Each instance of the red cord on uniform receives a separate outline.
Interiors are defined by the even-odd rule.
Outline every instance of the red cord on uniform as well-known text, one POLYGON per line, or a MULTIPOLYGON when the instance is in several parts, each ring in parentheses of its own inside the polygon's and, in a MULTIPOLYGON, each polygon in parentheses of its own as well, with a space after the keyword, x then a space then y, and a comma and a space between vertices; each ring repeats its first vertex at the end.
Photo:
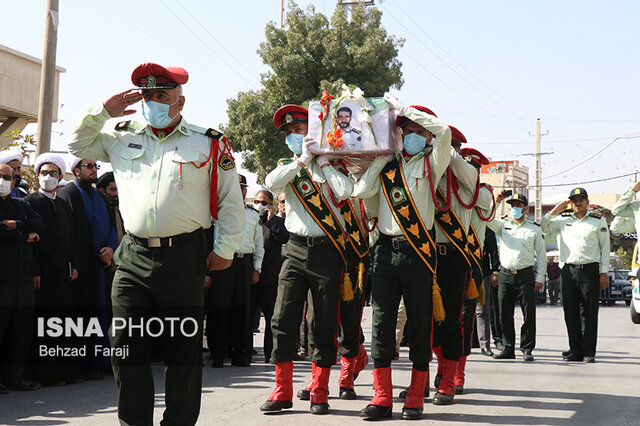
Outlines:
POLYGON ((463 202, 459 194, 460 186, 456 176, 452 173, 453 180, 452 183, 453 187, 453 191, 457 199, 464 208, 469 209, 473 208, 477 202, 479 194, 480 186, 479 177, 479 173, 476 181, 476 188, 471 204, 468 205, 463 202))
POLYGON ((493 188, 489 185, 485 183, 479 185, 483 186, 490 190, 492 197, 492 209, 490 214, 487 218, 483 216, 481 211, 480 210, 477 206, 475 208, 479 218, 483 221, 488 222, 492 221, 494 219, 496 211, 497 205, 493 192, 493 188))

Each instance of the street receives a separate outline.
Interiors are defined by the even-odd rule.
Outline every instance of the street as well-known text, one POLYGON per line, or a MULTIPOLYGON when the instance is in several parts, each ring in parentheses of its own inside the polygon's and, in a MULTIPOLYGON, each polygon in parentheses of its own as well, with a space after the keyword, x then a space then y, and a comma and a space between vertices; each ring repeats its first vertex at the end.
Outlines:
MULTIPOLYGON (((442 422, 453 424, 470 423, 481 425, 640 425, 640 326, 631 324, 628 305, 620 303, 600 308, 598 350, 595 364, 571 363, 562 361, 561 352, 568 347, 561 306, 537 306, 537 348, 534 352, 535 362, 525 363, 518 351, 516 360, 494 360, 479 354, 474 348, 467 364, 467 378, 464 395, 457 395, 453 406, 434 406, 429 398, 425 404, 423 424, 442 422)), ((356 380, 357 401, 338 400, 338 366, 333 368, 330 386, 331 415, 314 417, 308 413, 308 402, 294 399, 294 408, 278 414, 264 415, 258 409, 272 391, 274 366, 257 363, 248 368, 226 366, 221 369, 212 369, 205 354, 202 401, 199 425, 220 424, 360 424, 359 410, 366 406, 373 393, 372 361, 356 380)), ((44 388, 38 391, 0 395, 0 424, 17 425, 56 425, 63 424, 96 426, 117 424, 116 405, 116 388, 112 377, 102 380, 55 388, 44 388)), ((402 346, 400 359, 392 364, 395 396, 409 383, 411 365, 408 359, 408 348, 402 346)), ((156 395, 155 425, 161 420, 164 400, 161 365, 155 363, 156 395)), ((294 395, 308 380, 311 366, 309 361, 294 364, 294 395)), ((362 325, 369 340, 371 330, 371 308, 366 307, 362 325)), ((395 399, 392 423, 400 422, 401 402, 395 399)), ((253 360, 262 360, 262 332, 254 335, 259 354, 253 360)), ((516 330, 518 335, 522 317, 516 306, 516 330)), ((430 381, 432 385, 435 369, 435 361, 431 366, 430 381)))

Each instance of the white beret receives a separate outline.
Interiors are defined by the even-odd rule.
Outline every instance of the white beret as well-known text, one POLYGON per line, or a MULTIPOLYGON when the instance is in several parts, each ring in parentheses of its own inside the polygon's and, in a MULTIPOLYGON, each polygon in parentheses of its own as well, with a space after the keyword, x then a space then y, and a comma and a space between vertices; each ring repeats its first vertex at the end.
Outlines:
POLYGON ((11 161, 16 160, 18 160, 22 164, 23 158, 22 154, 18 151, 13 149, 9 149, 7 150, 0 151, 0 164, 6 164, 11 161))
POLYGON ((35 161, 34 166, 35 171, 39 172, 40 166, 46 163, 51 163, 57 166, 60 170, 63 175, 66 171, 66 166, 64 160, 59 156, 55 154, 46 152, 48 153, 43 153, 38 156, 35 161))
POLYGON ((82 158, 80 158, 73 156, 69 161, 68 163, 70 172, 73 173, 73 171, 78 164, 82 161, 82 158))

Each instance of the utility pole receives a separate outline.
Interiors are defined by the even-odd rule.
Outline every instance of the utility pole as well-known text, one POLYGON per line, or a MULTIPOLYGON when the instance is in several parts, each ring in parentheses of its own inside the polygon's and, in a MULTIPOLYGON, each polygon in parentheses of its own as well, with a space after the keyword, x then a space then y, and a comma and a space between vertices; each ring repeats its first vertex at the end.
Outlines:
POLYGON ((281 29, 285 28, 284 27, 284 10, 285 12, 284 0, 281 0, 281 29))
MULTIPOLYGON (((519 156, 535 156, 536 160, 536 184, 535 207, 534 222, 540 223, 542 216, 542 203, 541 205, 542 191, 541 166, 541 156, 546 155, 553 154, 553 152, 540 152, 541 144, 541 137, 549 134, 548 130, 543 135, 540 130, 540 119, 538 118, 536 122, 536 153, 531 153, 519 154, 519 156)), ((531 132, 528 133, 531 137, 531 132)))
POLYGON ((53 103, 54 97, 56 53, 57 41, 58 12, 59 0, 47 0, 46 12, 44 44, 44 50, 42 62, 38 115, 38 124, 36 142, 36 157, 43 152, 48 152, 50 148, 51 132, 51 121, 54 107, 53 103))

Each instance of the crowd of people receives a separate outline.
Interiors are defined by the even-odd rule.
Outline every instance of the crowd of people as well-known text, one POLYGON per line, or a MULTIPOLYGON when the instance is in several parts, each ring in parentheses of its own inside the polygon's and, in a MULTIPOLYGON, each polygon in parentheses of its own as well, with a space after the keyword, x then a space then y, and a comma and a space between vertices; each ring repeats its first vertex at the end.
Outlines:
MULTIPOLYGON (((551 303, 556 304, 559 285, 570 348, 561 355, 567 361, 593 363, 596 355, 599 290, 609 284, 609 228, 606 220, 590 210, 587 190, 576 188, 537 224, 527 220, 528 201, 526 195, 499 193, 479 181, 479 169, 489 159, 469 145, 461 130, 441 121, 431 109, 420 105, 406 106, 387 93, 385 97, 402 135, 402 152, 377 156, 363 172, 352 173, 342 160, 311 153, 317 141, 308 135, 308 110, 298 105, 285 105, 274 112, 273 125, 282 132, 292 156, 280 160, 265 180, 265 185, 247 205, 247 179, 237 174, 230 142, 218 131, 189 124, 180 114, 185 102, 181 87, 189 80, 185 69, 146 63, 135 68, 130 79, 137 89, 115 94, 84 114, 67 147, 74 156, 69 164, 53 153, 43 153, 34 160, 39 187, 19 192, 21 156, 13 151, 0 151, 0 244, 5 255, 1 257, 0 313, 1 392, 37 390, 42 385, 62 385, 114 375, 118 390, 118 417, 123 424, 151 423, 155 396, 149 362, 161 359, 165 366, 167 406, 162 424, 196 424, 200 407, 204 335, 212 367, 221 368, 229 357, 233 366, 247 367, 254 361, 253 332, 260 311, 265 319, 264 362, 275 364, 275 388, 259 410, 270 413, 293 407, 293 362, 309 356, 313 367, 310 380, 296 397, 310 401, 311 414, 328 414, 329 375, 339 353, 339 399, 357 399, 353 383, 372 357, 375 395, 359 415, 368 420, 390 417, 393 405, 392 364, 404 334, 410 348, 411 381, 404 384, 402 419, 421 419, 429 386, 429 365, 436 354, 434 405, 450 405, 464 390, 466 363, 475 331, 482 354, 497 359, 515 359, 514 307, 519 303, 524 319, 519 336, 523 361, 532 362, 536 345, 535 293, 548 278, 551 303), (198 325, 193 332, 133 334, 130 327, 115 327, 116 319, 129 323, 150 318, 192 320, 198 325), (142 100, 146 125, 124 120, 109 131, 102 131, 107 120, 132 114, 131 106, 142 100), (60 318, 96 325, 103 333, 57 333, 60 318), (544 236, 557 235, 561 267, 547 267, 544 236), (360 325, 367 292, 371 292, 372 334, 365 337, 360 325), (55 348, 112 348, 69 356, 55 348), (507 217, 495 218, 496 205, 504 200, 512 207, 507 217), (98 177, 99 161, 111 162, 113 170, 98 177), (62 187, 67 169, 76 178, 62 187)), ((640 186, 636 184, 614 209, 614 213, 638 220, 640 208, 631 202, 640 186)))

